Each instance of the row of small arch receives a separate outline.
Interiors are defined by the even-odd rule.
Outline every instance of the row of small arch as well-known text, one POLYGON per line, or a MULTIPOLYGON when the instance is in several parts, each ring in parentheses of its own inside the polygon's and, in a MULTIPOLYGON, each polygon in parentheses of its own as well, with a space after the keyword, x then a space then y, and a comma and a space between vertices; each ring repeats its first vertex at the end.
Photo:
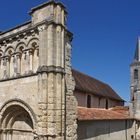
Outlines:
POLYGON ((18 53, 16 52, 22 53, 24 50, 29 49, 35 50, 39 45, 39 43, 37 42, 39 42, 37 38, 35 38, 31 39, 27 44, 25 42, 21 42, 17 44, 15 48, 11 47, 13 46, 9 46, 5 49, 4 53, 1 49, 0 51, 0 55, 1 57, 10 55, 14 53, 18 53))

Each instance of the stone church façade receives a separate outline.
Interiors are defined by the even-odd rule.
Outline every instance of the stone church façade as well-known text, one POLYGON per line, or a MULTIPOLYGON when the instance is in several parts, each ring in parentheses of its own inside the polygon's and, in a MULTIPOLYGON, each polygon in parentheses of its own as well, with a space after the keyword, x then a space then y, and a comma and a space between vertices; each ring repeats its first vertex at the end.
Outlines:
POLYGON ((66 25, 66 18, 67 12, 64 6, 60 3, 56 3, 53 1, 48 2, 32 9, 31 10, 30 14, 32 18, 31 21, 25 23, 10 30, 5 32, 1 32, 0 37, 0 53, 1 57, 0 64, 0 90, 1 94, 0 103, 0 140, 31 140, 35 139, 39 140, 64 139, 76 139, 76 130, 77 126, 76 121, 76 107, 77 103, 75 98, 73 92, 75 85, 72 75, 71 66, 71 47, 72 33, 67 30, 66 25))
POLYGON ((130 114, 127 107, 123 107, 124 101, 110 86, 96 79, 82 73, 71 68, 72 33, 67 28, 66 24, 67 16, 67 12, 65 7, 62 3, 53 1, 48 2, 31 9, 30 15, 32 20, 9 30, 0 33, 0 91, 1 95, 0 100, 0 140, 78 140, 86 139, 93 140, 139 140, 140 133, 139 126, 139 108, 139 65, 140 61, 139 56, 139 43, 136 52, 135 60, 131 67, 132 82, 131 87, 131 97, 130 114))

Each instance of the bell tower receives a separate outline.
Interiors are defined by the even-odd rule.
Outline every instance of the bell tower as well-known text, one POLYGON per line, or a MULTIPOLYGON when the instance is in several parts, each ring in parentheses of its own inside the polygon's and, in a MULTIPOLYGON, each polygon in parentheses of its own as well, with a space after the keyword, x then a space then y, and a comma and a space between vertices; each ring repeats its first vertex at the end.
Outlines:
POLYGON ((132 117, 140 118, 140 38, 138 38, 135 52, 134 59, 131 65, 130 64, 131 80, 131 84, 130 88, 131 92, 130 101, 130 113, 132 117))

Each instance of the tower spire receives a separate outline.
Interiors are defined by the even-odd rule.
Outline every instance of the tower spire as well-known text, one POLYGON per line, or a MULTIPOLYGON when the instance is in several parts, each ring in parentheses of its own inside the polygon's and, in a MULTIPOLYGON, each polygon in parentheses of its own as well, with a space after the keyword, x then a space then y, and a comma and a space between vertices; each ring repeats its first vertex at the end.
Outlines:
POLYGON ((134 61, 140 62, 140 38, 137 39, 137 44, 135 52, 134 61))
POLYGON ((131 80, 131 86, 130 84, 131 94, 130 109, 130 115, 133 117, 140 118, 140 38, 138 38, 137 41, 137 43, 135 52, 134 59, 131 65, 130 64, 131 80))

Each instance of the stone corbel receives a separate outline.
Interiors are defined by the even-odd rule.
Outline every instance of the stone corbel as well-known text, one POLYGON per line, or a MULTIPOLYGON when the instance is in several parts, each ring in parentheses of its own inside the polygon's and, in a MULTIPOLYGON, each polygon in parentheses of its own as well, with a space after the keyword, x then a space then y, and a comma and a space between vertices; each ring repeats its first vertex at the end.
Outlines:
POLYGON ((23 33, 24 39, 27 39, 27 33, 25 32, 23 33))
POLYGON ((30 32, 32 36, 35 36, 35 30, 31 30, 30 32))
POLYGON ((12 42, 13 40, 13 38, 9 38, 9 40, 7 41, 12 42))
POLYGON ((4 46, 7 46, 7 43, 5 39, 3 42, 4 46))
POLYGON ((19 43, 20 40, 20 36, 18 35, 17 34, 16 38, 19 43))
POLYGON ((44 23, 44 24, 38 26, 38 31, 41 32, 45 30, 47 30, 47 24, 44 23))

